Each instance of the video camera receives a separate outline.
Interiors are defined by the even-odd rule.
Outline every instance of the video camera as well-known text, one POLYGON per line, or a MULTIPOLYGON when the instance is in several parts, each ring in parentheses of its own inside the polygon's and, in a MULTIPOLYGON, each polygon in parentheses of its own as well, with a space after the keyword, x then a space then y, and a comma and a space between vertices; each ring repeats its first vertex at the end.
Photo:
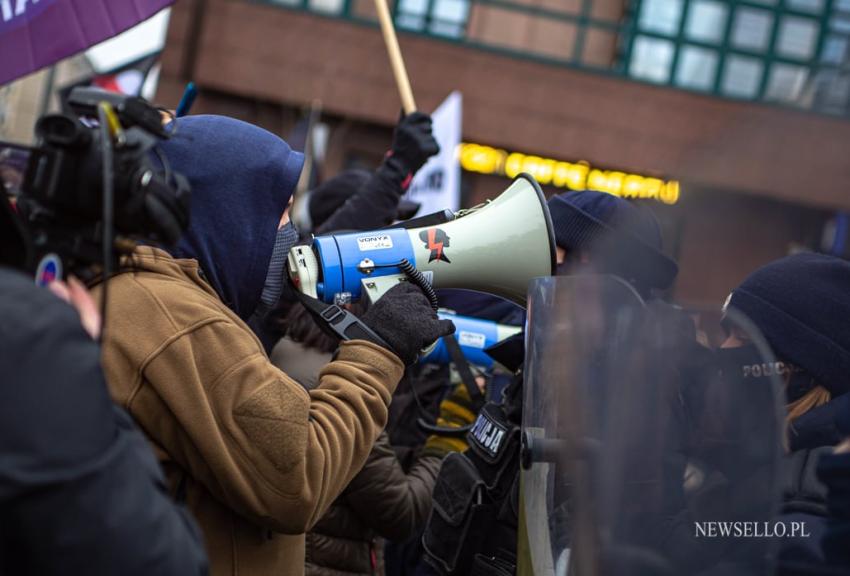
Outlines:
POLYGON ((167 161, 157 150, 158 143, 172 135, 164 128, 160 111, 141 98, 125 96, 91 88, 75 88, 66 102, 74 114, 50 114, 38 119, 35 129, 39 144, 35 148, 0 142, 0 178, 7 194, 12 197, 29 236, 28 256, 24 267, 36 274, 36 282, 61 277, 63 269, 78 272, 100 262, 108 270, 121 254, 128 254, 135 246, 134 239, 163 244, 175 244, 189 223, 190 187, 185 177, 170 170, 167 161))

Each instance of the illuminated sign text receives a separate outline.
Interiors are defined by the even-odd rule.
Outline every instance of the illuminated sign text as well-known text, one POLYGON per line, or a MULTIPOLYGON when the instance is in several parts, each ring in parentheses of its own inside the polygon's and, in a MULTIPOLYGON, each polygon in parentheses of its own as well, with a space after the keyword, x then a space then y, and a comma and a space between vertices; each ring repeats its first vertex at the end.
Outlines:
POLYGON ((471 172, 504 176, 512 179, 522 172, 530 174, 542 185, 549 185, 574 191, 595 190, 630 199, 652 199, 671 205, 679 201, 679 181, 663 179, 618 171, 595 168, 585 161, 568 162, 508 151, 473 143, 462 143, 460 147, 460 164, 463 169, 471 172))

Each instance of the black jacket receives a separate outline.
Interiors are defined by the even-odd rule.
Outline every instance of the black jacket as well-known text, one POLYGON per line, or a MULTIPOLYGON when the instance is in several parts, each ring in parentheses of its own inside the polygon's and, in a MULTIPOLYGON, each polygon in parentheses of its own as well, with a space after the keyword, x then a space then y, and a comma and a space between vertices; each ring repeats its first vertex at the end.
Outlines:
POLYGON ((28 278, 0 268, 0 498, 0 574, 55 574, 190 575, 207 574, 207 563, 200 536, 190 517, 168 497, 161 472, 148 444, 126 413, 111 404, 99 362, 100 350, 82 329, 76 311, 46 290, 34 287, 28 278))
POLYGON ((400 183, 405 177, 394 164, 384 162, 352 196, 325 221, 315 226, 314 235, 328 234, 338 231, 367 230, 380 228, 389 225, 396 219, 400 200, 405 191, 400 183))

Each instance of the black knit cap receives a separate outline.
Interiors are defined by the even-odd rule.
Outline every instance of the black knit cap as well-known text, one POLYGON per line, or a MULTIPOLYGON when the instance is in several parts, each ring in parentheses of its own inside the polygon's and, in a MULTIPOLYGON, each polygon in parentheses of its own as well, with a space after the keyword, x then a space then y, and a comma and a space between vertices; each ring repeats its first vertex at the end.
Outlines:
POLYGON ((727 306, 740 310, 760 329, 778 357, 793 363, 811 375, 834 396, 850 391, 850 263, 835 257, 812 253, 801 253, 774 261, 754 271, 731 293, 727 306))
POLYGON ((660 227, 653 214, 647 209, 613 195, 596 191, 578 191, 553 196, 548 202, 555 233, 556 244, 568 251, 581 249, 590 251, 598 267, 602 271, 619 275, 643 288, 666 289, 678 274, 678 265, 662 253, 662 241, 660 227))

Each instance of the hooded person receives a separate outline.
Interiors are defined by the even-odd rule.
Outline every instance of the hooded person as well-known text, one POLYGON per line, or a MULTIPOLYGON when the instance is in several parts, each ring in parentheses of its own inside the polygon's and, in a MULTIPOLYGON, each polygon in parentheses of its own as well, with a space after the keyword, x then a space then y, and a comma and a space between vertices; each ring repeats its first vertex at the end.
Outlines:
MULTIPOLYGON (((395 129, 391 148, 378 168, 373 172, 361 169, 344 170, 306 193, 306 214, 311 232, 316 235, 342 231, 367 230, 386 226, 398 219, 411 218, 419 208, 419 204, 403 198, 415 174, 428 159, 440 150, 432 132, 432 121, 429 115, 418 112, 400 118, 395 129)), ((274 345, 286 334, 285 317, 293 310, 288 299, 283 299, 280 307, 274 310, 263 306, 248 323, 260 338, 270 355, 274 345)), ((297 210, 303 218, 305 211, 297 210)))
POLYGON ((297 234, 288 224, 287 206, 302 167, 302 156, 277 137, 250 124, 219 116, 190 116, 177 121, 175 134, 161 149, 170 167, 184 174, 192 185, 191 226, 171 253, 151 246, 138 247, 124 263, 121 273, 110 279, 103 361, 113 399, 131 413, 156 448, 175 497, 186 502, 200 524, 209 553, 212 575, 301 574, 304 566, 304 533, 316 522, 361 466, 385 422, 389 401, 405 366, 430 342, 454 329, 450 323, 440 322, 419 289, 405 282, 384 295, 362 319, 378 337, 343 342, 332 361, 322 368, 316 388, 307 391, 270 362, 258 338, 245 323, 261 304, 272 305, 285 286, 282 263, 297 234))

